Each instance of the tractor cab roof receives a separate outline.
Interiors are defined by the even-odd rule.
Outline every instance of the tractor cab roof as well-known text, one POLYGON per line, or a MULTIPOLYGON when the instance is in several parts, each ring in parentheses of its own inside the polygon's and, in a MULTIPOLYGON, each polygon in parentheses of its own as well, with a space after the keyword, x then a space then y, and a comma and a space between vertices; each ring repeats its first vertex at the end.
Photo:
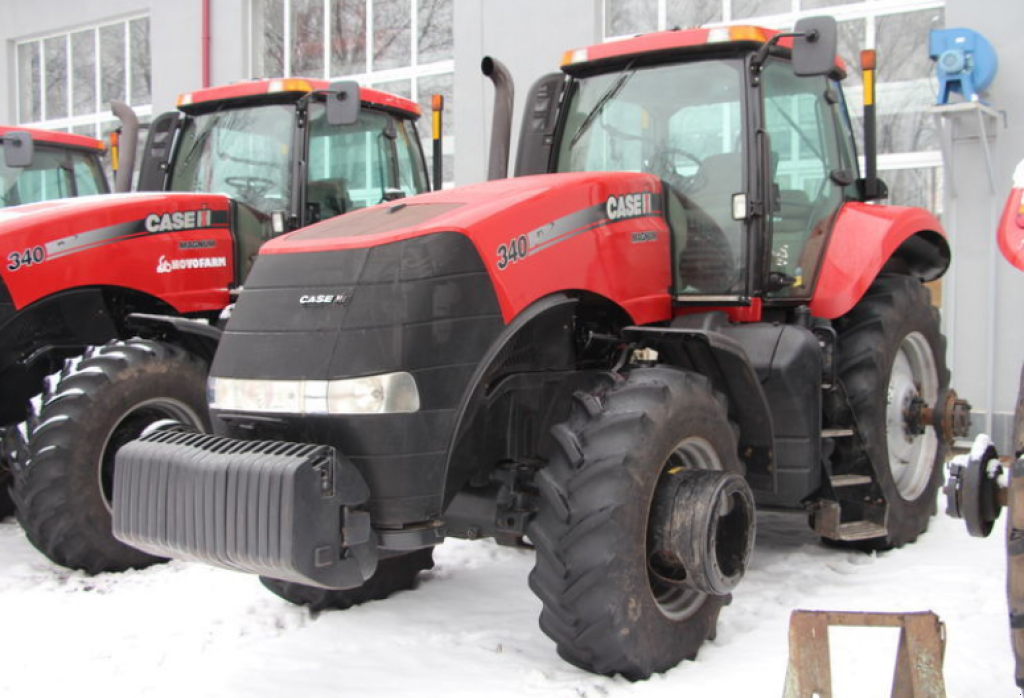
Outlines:
POLYGON ((39 144, 71 147, 103 153, 106 149, 104 142, 97 139, 76 134, 10 125, 0 125, 0 136, 16 131, 29 133, 35 143, 39 144))
MULTIPOLYGON (((749 25, 740 25, 727 27, 680 29, 638 35, 633 37, 566 51, 563 55, 562 70, 572 75, 597 71, 630 63, 637 59, 657 61, 677 55, 727 51, 754 50, 782 32, 778 30, 749 25)), ((779 48, 792 49, 792 38, 786 37, 778 41, 779 48)), ((836 57, 836 68, 845 77, 846 67, 842 60, 836 57)))
MULTIPOLYGON (((227 106, 237 106, 267 102, 295 101, 310 93, 327 90, 330 84, 328 80, 301 78, 278 78, 253 80, 222 86, 207 88, 179 95, 177 105, 182 112, 192 114, 210 111, 227 106)), ((417 119, 422 113, 418 104, 410 100, 371 88, 360 87, 360 97, 363 105, 398 112, 407 118, 417 119)))

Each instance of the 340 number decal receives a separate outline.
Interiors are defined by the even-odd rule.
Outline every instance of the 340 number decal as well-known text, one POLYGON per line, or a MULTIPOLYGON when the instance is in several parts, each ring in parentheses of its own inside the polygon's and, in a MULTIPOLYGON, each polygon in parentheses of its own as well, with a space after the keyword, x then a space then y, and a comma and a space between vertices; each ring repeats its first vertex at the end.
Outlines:
POLYGON ((497 253, 498 259, 497 266, 500 270, 504 270, 510 265, 522 260, 529 255, 529 242, 526 235, 521 235, 510 240, 507 244, 503 243, 497 249, 497 253))
POLYGON ((7 268, 10 271, 17 271, 23 267, 27 267, 44 262, 46 258, 46 254, 45 249, 41 246, 36 246, 22 251, 14 251, 9 254, 7 268))

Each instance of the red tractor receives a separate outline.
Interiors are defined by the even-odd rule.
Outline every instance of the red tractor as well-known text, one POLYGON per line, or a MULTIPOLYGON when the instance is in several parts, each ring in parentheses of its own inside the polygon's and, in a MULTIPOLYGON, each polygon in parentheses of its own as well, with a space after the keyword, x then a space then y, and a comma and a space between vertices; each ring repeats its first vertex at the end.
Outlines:
POLYGON ((54 199, 107 193, 109 190, 101 159, 107 149, 102 141, 74 134, 0 125, 0 140, 3 144, 4 158, 0 165, 0 208, 4 208, 54 199))
MULTIPOLYGON (((376 203, 428 191, 426 166, 414 124, 421 112, 414 102, 351 83, 279 78, 200 90, 180 97, 177 110, 160 116, 151 124, 139 174, 138 189, 145 192, 27 205, 0 217, 0 392, 0 426, 6 427, 5 452, 13 473, 12 500, 0 499, 0 513, 9 513, 13 503, 29 540, 54 562, 94 573, 142 566, 154 560, 112 538, 110 519, 114 451, 153 423, 171 419, 202 431, 209 427, 205 375, 213 351, 174 329, 180 319, 204 321, 210 334, 242 283, 261 244, 277 235, 376 203), (43 391, 37 414, 30 410, 30 399, 43 391), (13 427, 28 419, 25 431, 13 427)), ((130 176, 134 134, 128 129, 119 177, 130 176)), ((8 471, 0 468, 1 493, 7 494, 8 471)))
POLYGON ((803 20, 788 35, 752 27, 668 31, 568 52, 560 75, 542 77, 529 95, 516 171, 524 176, 415 197, 300 230, 264 245, 219 343, 208 383, 215 436, 160 429, 122 447, 115 460, 114 535, 152 554, 200 561, 261 575, 270 590, 295 603, 342 608, 412 586, 445 536, 531 544, 537 551, 530 584, 543 603, 540 624, 567 661, 592 671, 641 679, 696 655, 745 572, 754 540, 755 505, 804 515, 822 538, 869 551, 894 548, 917 540, 934 512, 946 440, 963 425, 964 406, 951 395, 938 316, 922 283, 943 275, 951 257, 939 220, 924 210, 868 204, 885 193, 874 169, 872 91, 867 90, 867 175, 861 179, 841 84, 834 19, 803 20))

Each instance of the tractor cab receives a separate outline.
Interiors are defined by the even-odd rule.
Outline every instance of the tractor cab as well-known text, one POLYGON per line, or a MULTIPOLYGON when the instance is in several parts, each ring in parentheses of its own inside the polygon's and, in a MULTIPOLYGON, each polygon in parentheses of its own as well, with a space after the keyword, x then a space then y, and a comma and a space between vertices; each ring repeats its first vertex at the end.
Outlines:
POLYGON ((255 81, 206 89, 179 96, 178 110, 161 115, 152 123, 139 175, 139 189, 226 194, 237 203, 241 233, 249 232, 255 246, 273 236, 362 208, 429 190, 425 163, 414 123, 420 114, 420 107, 411 101, 348 82, 329 83, 324 80, 286 79, 255 81))
MULTIPOLYGON (((806 302, 811 296, 827 230, 844 201, 860 200, 854 139, 840 84, 845 69, 834 57, 834 24, 809 19, 789 35, 750 26, 663 32, 565 53, 562 76, 550 76, 565 92, 547 163, 551 172, 626 171, 651 173, 662 179, 666 190, 662 200, 672 231, 674 295, 678 304, 747 305, 751 298, 806 302), (806 65, 807 52, 817 52, 816 65, 806 65)), ((535 142, 524 135, 520 143, 535 142)))
POLYGON ((0 164, 0 208, 63 198, 107 193, 109 190, 101 162, 105 147, 102 141, 75 134, 12 126, 0 126, 0 139, 3 143, 4 154, 0 164))

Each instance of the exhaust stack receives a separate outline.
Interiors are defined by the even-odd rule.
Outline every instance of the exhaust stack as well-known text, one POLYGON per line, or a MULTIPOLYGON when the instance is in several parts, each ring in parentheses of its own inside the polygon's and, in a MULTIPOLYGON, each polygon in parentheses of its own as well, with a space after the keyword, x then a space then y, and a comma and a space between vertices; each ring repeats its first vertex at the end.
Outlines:
POLYGON ((512 117, 514 98, 514 88, 511 75, 505 66, 497 59, 487 56, 482 59, 481 68, 483 74, 493 82, 495 89, 495 97, 488 171, 488 180, 502 179, 507 177, 510 152, 512 117))
POLYGON ((117 141, 119 152, 116 159, 117 165, 114 186, 114 191, 118 193, 129 192, 131 188, 138 140, 139 124, 137 116, 132 108, 123 102, 111 101, 111 112, 122 122, 121 133, 117 141))

